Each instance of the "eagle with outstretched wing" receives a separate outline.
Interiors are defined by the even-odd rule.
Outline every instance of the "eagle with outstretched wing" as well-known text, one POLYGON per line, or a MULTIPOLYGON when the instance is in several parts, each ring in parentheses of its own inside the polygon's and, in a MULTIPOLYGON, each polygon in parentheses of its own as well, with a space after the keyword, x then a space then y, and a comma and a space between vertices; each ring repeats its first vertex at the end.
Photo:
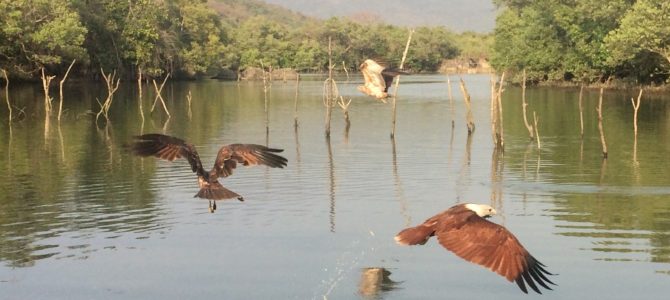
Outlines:
POLYGON ((192 170, 197 176, 200 190, 194 197, 208 199, 210 212, 214 212, 216 208, 216 201, 236 198, 240 201, 244 200, 242 196, 222 186, 218 179, 230 176, 238 164, 246 166, 264 165, 275 168, 284 168, 287 164, 287 159, 274 153, 283 152, 283 149, 277 149, 255 144, 231 144, 222 146, 219 150, 213 168, 209 171, 205 171, 195 147, 181 139, 171 136, 153 133, 136 136, 134 141, 130 147, 134 154, 145 157, 151 156, 170 161, 181 158, 186 158, 190 165, 192 170))
POLYGON ((384 99, 388 97, 388 87, 392 84, 394 77, 395 77, 401 74, 409 74, 401 69, 384 67, 372 59, 366 59, 359 67, 359 69, 362 73, 364 77, 364 85, 358 86, 358 90, 381 101, 385 102, 384 99))
POLYGON ((402 245, 424 245, 430 237, 436 236, 440 245, 469 262, 483 266, 504 277, 510 282, 514 281, 524 293, 528 292, 527 285, 536 292, 541 294, 540 287, 551 290, 550 284, 555 284, 545 275, 554 275, 546 270, 544 265, 527 251, 514 235, 503 226, 490 222, 485 219, 497 213, 490 205, 474 204, 469 203, 456 205, 428 219, 420 225, 402 230, 395 237, 396 242, 402 245))

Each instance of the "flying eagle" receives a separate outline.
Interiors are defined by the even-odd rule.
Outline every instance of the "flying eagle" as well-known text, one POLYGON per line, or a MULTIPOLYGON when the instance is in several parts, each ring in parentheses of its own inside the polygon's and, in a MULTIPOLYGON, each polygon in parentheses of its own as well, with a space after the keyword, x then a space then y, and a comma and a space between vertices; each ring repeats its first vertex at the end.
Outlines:
POLYGON ((552 290, 545 282, 556 285, 544 275, 555 275, 545 270, 545 266, 531 255, 521 244, 514 235, 503 226, 485 220, 497 212, 491 206, 476 204, 458 204, 430 218, 420 225, 402 230, 395 237, 396 242, 402 245, 410 245, 425 244, 431 236, 437 236, 438 242, 448 250, 468 261, 486 267, 504 277, 511 282, 515 281, 523 292, 527 293, 526 283, 536 292, 542 294, 536 283, 545 288, 552 290))
POLYGON ((136 136, 131 148, 134 154, 145 157, 152 156, 170 161, 180 158, 187 158, 193 172, 197 174, 200 190, 194 197, 208 199, 210 212, 214 212, 216 208, 216 200, 223 200, 236 198, 240 201, 244 200, 242 196, 224 187, 219 183, 218 178, 231 176, 238 163, 247 166, 264 165, 275 168, 282 168, 287 165, 287 159, 274 153, 282 152, 284 149, 276 149, 254 144, 231 144, 222 146, 218 152, 213 168, 207 173, 203 167, 195 147, 176 137, 154 133, 136 136))
POLYGON ((372 96, 380 100, 385 102, 384 99, 388 97, 388 89, 392 82, 394 77, 403 74, 409 74, 401 70, 394 68, 385 68, 373 60, 367 58, 359 67, 359 69, 362 73, 364 77, 364 85, 358 86, 358 90, 370 96, 372 96))

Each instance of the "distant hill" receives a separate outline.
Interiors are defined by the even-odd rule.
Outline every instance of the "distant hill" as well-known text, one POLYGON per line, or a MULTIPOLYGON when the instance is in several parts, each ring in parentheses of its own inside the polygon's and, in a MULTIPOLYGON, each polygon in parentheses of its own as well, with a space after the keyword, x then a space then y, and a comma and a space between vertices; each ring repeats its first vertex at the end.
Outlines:
POLYGON ((377 19, 389 24, 405 26, 436 26, 440 25, 457 32, 472 31, 482 33, 492 32, 495 24, 496 10, 492 0, 416 0, 412 1, 402 0, 317 0, 265 0, 265 2, 282 6, 306 15, 323 19, 335 16, 344 16, 358 18, 363 17, 377 19))
POLYGON ((302 25, 307 22, 316 20, 312 17, 309 17, 305 15, 291 10, 282 6, 273 4, 258 0, 216 0, 207 2, 208 6, 215 10, 222 17, 222 21, 231 25, 235 25, 251 17, 259 15, 265 16, 271 20, 283 24, 294 26, 302 25))

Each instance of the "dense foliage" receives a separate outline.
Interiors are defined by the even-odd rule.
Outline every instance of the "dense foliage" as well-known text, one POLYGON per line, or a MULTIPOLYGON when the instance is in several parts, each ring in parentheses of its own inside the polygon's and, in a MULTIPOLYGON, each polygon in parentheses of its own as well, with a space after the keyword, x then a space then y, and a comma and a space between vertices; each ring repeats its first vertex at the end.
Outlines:
POLYGON ((611 77, 629 79, 642 83, 661 83, 667 80, 670 68, 670 2, 663 0, 617 0, 607 1, 585 0, 551 0, 541 1, 519 0, 497 0, 496 3, 503 8, 496 21, 495 38, 492 60, 492 65, 498 70, 506 70, 518 74, 525 68, 531 80, 573 80, 592 82, 606 80, 611 77))
MULTIPOLYGON (((216 2, 201 0, 0 0, 0 68, 7 69, 13 77, 36 78, 43 66, 51 74, 62 74, 73 59, 78 61, 75 73, 82 76, 96 76, 101 68, 108 71, 117 70, 126 80, 134 77, 141 71, 144 75, 160 76, 170 72, 173 76, 190 77, 215 74, 224 69, 238 70, 263 64, 275 68, 289 67, 304 71, 322 71, 328 68, 328 38, 332 39, 333 62, 339 67, 355 68, 365 58, 372 57, 392 63, 399 63, 408 35, 408 29, 372 21, 357 21, 335 18, 323 21, 308 18, 258 1, 222 0, 216 2)), ((461 39, 467 53, 483 54, 486 44, 477 45, 476 40, 484 36, 472 33, 456 34, 442 27, 422 27, 416 29, 405 67, 417 71, 436 71, 443 60, 457 56, 461 50, 457 46, 461 39)))

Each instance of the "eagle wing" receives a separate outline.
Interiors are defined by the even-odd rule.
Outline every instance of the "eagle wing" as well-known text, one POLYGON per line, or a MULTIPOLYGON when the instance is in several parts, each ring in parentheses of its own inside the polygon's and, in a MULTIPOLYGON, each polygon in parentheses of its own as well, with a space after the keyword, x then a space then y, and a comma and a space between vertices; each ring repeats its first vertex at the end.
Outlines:
POLYGON ((371 96, 376 96, 382 93, 386 88, 386 83, 384 78, 382 74, 383 67, 378 64, 372 60, 368 59, 363 62, 360 66, 360 70, 364 77, 364 84, 368 89, 371 93, 371 96))
POLYGON ((547 289, 551 289, 546 283, 554 284, 545 275, 553 275, 544 269, 544 265, 536 259, 526 250, 512 233, 502 226, 488 221, 474 213, 464 221, 457 224, 446 222, 438 223, 435 233, 441 245, 467 261, 486 267, 511 281, 515 281, 523 292, 527 293, 526 283, 537 293, 541 293, 536 283, 547 289))
POLYGON ((388 92, 388 89, 392 84, 395 77, 402 74, 406 75, 410 73, 397 69, 392 69, 386 68, 381 72, 381 76, 382 76, 385 83, 384 90, 384 92, 388 92))
POLYGON ((219 177, 227 177, 232 175, 233 171, 237 166, 237 164, 241 164, 245 166, 266 165, 275 168, 282 168, 287 165, 287 159, 279 155, 275 154, 284 151, 281 149, 269 148, 261 145, 253 144, 232 144, 223 146, 219 151, 214 166, 219 177))
POLYGON ((135 140, 131 146, 131 149, 134 154, 145 157, 150 156, 154 156, 158 158, 170 161, 181 158, 186 158, 194 172, 201 176, 205 173, 199 156, 194 146, 185 142, 184 140, 171 136, 156 133, 137 136, 135 136, 135 140))

